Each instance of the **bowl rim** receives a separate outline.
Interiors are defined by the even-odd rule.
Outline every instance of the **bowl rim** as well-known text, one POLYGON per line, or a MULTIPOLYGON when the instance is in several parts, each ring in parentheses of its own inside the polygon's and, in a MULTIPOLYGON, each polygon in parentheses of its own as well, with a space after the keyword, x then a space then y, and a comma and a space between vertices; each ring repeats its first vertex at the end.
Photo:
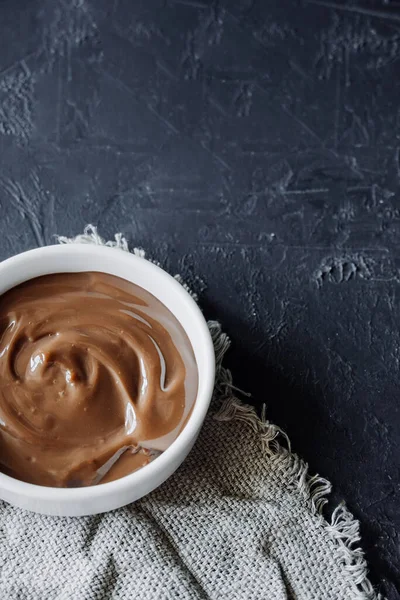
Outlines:
MULTIPOLYGON (((38 261, 46 255, 69 254, 71 257, 84 254, 111 256, 119 260, 131 261, 133 269, 135 262, 148 269, 149 273, 174 290, 181 298, 196 320, 197 333, 204 348, 206 358, 204 371, 201 375, 202 381, 202 391, 199 395, 199 388, 191 414, 181 433, 163 453, 146 466, 132 473, 113 481, 102 484, 77 488, 63 488, 38 485, 19 480, 0 472, 0 488, 14 494, 33 499, 67 503, 85 500, 118 495, 149 479, 156 478, 169 464, 177 460, 187 446, 197 434, 205 418, 213 394, 215 374, 215 357, 213 341, 206 321, 198 305, 188 292, 179 282, 160 267, 143 257, 119 248, 94 244, 78 243, 74 244, 56 244, 25 251, 0 262, 0 295, 23 282, 42 275, 35 274, 9 286, 2 285, 1 278, 4 270, 12 268, 16 269, 26 260, 35 256, 38 261)), ((57 271, 50 270, 43 274, 57 273, 57 271)), ((70 272, 84 272, 86 269, 76 271, 72 268, 70 272)), ((189 335, 182 323, 180 324, 189 335)), ((107 270, 97 272, 107 273, 107 270)), ((179 322, 179 317, 175 315, 179 322)))

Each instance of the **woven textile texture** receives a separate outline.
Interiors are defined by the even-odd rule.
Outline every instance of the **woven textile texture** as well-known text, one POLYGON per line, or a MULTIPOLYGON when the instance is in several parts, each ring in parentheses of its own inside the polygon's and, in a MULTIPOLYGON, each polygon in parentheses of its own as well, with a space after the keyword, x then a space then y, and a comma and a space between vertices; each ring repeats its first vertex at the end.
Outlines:
MULTIPOLYGON (((309 477, 306 463, 290 452, 290 444, 281 431, 235 397, 230 374, 222 365, 222 358, 230 343, 216 322, 209 322, 214 341, 217 366, 217 384, 210 411, 195 447, 179 470, 156 491, 132 505, 107 514, 80 518, 57 518, 31 514, 0 502, 0 598, 10 600, 179 600, 262 600, 371 600, 379 598, 367 578, 367 569, 362 552, 357 546, 359 539, 359 525, 344 506, 338 506, 329 523, 321 514, 331 484, 318 476, 309 477)), ((60 238, 61 243, 105 243, 94 228, 88 227, 83 235, 71 240, 60 238)), ((127 242, 118 234, 109 244, 128 250, 127 242)))

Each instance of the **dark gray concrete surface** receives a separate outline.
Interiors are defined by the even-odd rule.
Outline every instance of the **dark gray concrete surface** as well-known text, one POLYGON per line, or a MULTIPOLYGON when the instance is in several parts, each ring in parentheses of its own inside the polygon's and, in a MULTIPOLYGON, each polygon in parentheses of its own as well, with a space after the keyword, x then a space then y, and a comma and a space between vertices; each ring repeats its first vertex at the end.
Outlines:
POLYGON ((257 407, 266 402, 269 418, 287 430, 295 450, 335 485, 335 502, 343 498, 362 524, 363 544, 370 564, 371 578, 390 599, 400 598, 400 371, 400 3, 393 1, 311 2, 251 0, 0 0, 0 259, 39 245, 53 243, 54 233, 77 234, 88 222, 98 225, 104 237, 121 230, 133 244, 141 245, 173 272, 181 271, 199 292, 206 315, 220 320, 234 342, 229 359, 238 385, 252 392, 257 407))

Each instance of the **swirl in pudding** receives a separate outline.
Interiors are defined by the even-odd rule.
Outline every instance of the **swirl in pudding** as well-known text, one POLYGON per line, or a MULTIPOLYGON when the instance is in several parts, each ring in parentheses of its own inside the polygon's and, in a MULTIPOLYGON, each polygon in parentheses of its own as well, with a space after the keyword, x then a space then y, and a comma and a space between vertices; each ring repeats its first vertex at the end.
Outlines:
POLYGON ((0 470, 16 478, 35 484, 60 487, 86 486, 113 480, 132 472, 145 465, 172 443, 185 425, 196 398, 198 383, 197 367, 190 341, 177 319, 160 301, 140 287, 118 277, 96 272, 54 274, 32 279, 6 292, 0 300, 0 470))

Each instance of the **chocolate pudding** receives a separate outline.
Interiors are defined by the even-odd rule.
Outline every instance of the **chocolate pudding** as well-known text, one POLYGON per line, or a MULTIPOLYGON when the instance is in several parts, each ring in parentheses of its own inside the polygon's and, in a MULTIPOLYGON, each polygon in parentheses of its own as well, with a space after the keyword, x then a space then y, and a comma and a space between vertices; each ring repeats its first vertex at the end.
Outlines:
POLYGON ((192 347, 184 330, 172 313, 155 297, 140 287, 117 277, 96 272, 54 274, 32 279, 10 290, 0 297, 0 471, 18 479, 40 485, 60 487, 88 486, 107 482, 124 476, 146 465, 174 441, 186 423, 196 398, 198 383, 198 372, 192 347))

